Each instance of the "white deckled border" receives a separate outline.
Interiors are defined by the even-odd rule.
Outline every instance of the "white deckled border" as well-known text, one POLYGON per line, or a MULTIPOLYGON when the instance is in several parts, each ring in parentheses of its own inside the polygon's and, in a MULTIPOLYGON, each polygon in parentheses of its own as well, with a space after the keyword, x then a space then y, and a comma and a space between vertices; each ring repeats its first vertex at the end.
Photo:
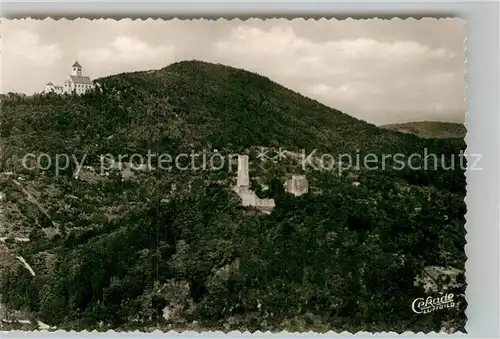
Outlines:
POLYGON ((466 251, 468 258, 466 265, 467 290, 466 295, 468 306, 466 313, 468 320, 466 327, 468 334, 458 333, 450 336, 432 332, 427 334, 406 332, 400 335, 390 332, 374 334, 363 332, 353 334, 346 332, 337 334, 332 332, 322 334, 310 332, 303 333, 237 332, 206 332, 202 333, 187 331, 180 333, 172 331, 164 333, 157 331, 150 333, 128 332, 70 332, 58 331, 50 333, 40 331, 28 333, 17 331, 2 333, 2 338, 119 338, 164 338, 168 337, 191 338, 308 338, 312 337, 335 338, 355 337, 359 338, 374 337, 386 338, 405 337, 432 337, 436 338, 451 337, 500 338, 500 281, 499 277, 500 211, 500 89, 498 76, 500 55, 499 50, 499 5, 494 3, 471 3, 466 0, 436 3, 387 1, 383 3, 353 1, 341 3, 301 3, 293 2, 257 3, 228 2, 210 3, 135 3, 127 2, 93 3, 89 2, 67 3, 60 1, 49 3, 3 3, 3 17, 66 18, 70 19, 78 17, 97 18, 176 18, 205 18, 210 19, 239 17, 243 20, 250 17, 273 18, 312 17, 316 19, 322 18, 375 17, 390 19, 399 15, 399 17, 461 17, 467 20, 467 102, 466 127, 468 131, 466 138, 467 154, 482 154, 481 171, 467 171, 466 251))

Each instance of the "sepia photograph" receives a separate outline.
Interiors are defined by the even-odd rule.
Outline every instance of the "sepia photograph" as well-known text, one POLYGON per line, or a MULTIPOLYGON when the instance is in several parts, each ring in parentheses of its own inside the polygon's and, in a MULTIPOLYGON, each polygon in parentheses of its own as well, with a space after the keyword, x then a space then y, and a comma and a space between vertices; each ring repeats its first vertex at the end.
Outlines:
POLYGON ((2 21, 0 141, 0 331, 181 331, 360 332, 465 332, 466 192, 465 171, 481 170, 481 155, 466 155, 466 32, 464 19, 325 19, 173 20, 8 19, 2 21))

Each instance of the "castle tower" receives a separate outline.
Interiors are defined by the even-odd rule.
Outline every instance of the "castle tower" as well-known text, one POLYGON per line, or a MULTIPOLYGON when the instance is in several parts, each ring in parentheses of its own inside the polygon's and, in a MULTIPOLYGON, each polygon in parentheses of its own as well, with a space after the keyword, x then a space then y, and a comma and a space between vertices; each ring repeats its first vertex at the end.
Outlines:
POLYGON ((249 186, 249 162, 248 155, 238 155, 238 169, 237 182, 237 186, 242 187, 242 186, 247 187, 249 186))
POLYGON ((76 76, 82 76, 82 66, 77 62, 79 61, 75 61, 75 62, 72 66, 72 71, 71 75, 76 76))

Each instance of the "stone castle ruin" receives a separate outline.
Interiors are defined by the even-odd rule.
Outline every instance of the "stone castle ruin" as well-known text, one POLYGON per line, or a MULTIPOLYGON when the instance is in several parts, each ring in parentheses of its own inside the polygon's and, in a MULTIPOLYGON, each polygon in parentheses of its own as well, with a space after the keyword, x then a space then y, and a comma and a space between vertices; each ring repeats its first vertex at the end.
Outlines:
POLYGON ((309 187, 308 182, 305 176, 303 175, 292 175, 292 178, 287 180, 285 183, 285 190, 289 193, 293 194, 295 196, 299 196, 308 193, 309 187))
MULTIPOLYGON (((269 214, 274 209, 275 205, 274 199, 263 199, 258 197, 250 188, 249 165, 249 159, 248 155, 238 155, 238 161, 237 184, 233 187, 233 191, 237 193, 242 200, 242 206, 251 206, 255 207, 261 211, 269 214)), ((286 191, 296 196, 299 196, 308 192, 309 188, 308 182, 304 175, 292 175, 292 178, 286 181, 284 185, 286 191)))
POLYGON ((249 160, 247 155, 238 155, 238 165, 237 186, 240 187, 249 187, 250 183, 249 176, 249 160))

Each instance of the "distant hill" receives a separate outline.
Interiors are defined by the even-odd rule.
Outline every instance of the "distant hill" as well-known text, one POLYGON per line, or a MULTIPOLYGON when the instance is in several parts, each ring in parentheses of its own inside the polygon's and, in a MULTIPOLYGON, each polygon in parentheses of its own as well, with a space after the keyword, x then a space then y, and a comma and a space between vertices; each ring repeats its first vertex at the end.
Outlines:
POLYGON ((407 123, 383 125, 378 127, 387 129, 404 133, 411 133, 423 138, 464 138, 467 132, 464 124, 453 123, 449 122, 423 121, 425 122, 411 122, 407 123))

